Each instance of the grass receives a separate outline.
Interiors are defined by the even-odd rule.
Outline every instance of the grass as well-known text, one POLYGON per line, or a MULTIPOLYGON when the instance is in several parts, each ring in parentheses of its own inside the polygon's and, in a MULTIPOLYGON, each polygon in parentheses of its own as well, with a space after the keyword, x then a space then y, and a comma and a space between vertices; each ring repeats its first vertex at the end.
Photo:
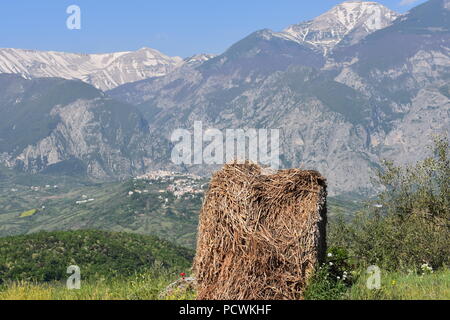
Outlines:
POLYGON ((31 209, 33 210, 29 210, 22 213, 20 215, 21 218, 28 217, 32 216, 38 212, 38 210, 36 209, 31 209))
MULTIPOLYGON (((126 278, 102 279, 95 281, 82 281, 81 290, 68 290, 62 282, 42 284, 23 282, 16 282, 0 287, 0 300, 159 300, 163 299, 170 300, 190 300, 195 299, 195 292, 181 290, 163 298, 159 295, 171 283, 176 279, 176 275, 168 272, 157 273, 149 272, 126 278)), ((395 273, 382 274, 381 290, 369 290, 366 286, 367 277, 363 276, 346 292, 339 297, 323 297, 330 299, 355 300, 450 300, 450 269, 424 275, 395 273)))
POLYGON ((450 270, 447 269, 433 273, 423 275, 411 274, 406 274, 393 272, 389 273, 382 273, 381 282, 381 288, 377 290, 369 290, 366 285, 367 277, 363 276, 355 283, 345 295, 344 299, 357 300, 450 300, 450 270))
POLYGON ((0 291, 0 300, 160 300, 164 299, 175 300, 190 300, 195 298, 194 292, 185 292, 181 290, 163 298, 159 295, 175 278, 175 274, 163 273, 161 274, 149 272, 122 279, 103 279, 96 281, 81 281, 81 290, 68 290, 63 283, 53 283, 41 284, 25 282, 17 282, 6 285, 0 291))

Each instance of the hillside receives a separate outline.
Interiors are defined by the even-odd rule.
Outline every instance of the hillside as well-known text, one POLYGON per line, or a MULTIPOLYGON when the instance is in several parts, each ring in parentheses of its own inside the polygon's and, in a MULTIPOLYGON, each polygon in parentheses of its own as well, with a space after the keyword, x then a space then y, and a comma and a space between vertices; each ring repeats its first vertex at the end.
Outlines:
MULTIPOLYGON (((208 180, 186 175, 181 175, 144 179, 132 179, 116 182, 96 183, 83 178, 76 178, 71 176, 33 175, 17 172, 0 167, 0 237, 44 231, 87 229, 98 229, 108 231, 130 232, 139 234, 154 235, 189 248, 195 248, 199 212, 203 201, 203 191, 207 189, 208 180)), ((362 207, 357 198, 331 197, 328 202, 329 215, 341 214, 350 215, 362 207)))
POLYGON ((19 174, 3 169, 4 179, 0 179, 0 236, 24 234, 44 230, 48 231, 82 229, 95 229, 152 235, 156 235, 162 238, 190 248, 195 247, 198 214, 202 201, 201 189, 206 187, 206 180, 195 180, 186 176, 155 180, 128 180, 116 182, 97 183, 84 179, 77 179, 72 177, 19 174), (23 214, 35 209, 38 212, 24 218, 23 214), (170 186, 181 190, 170 191, 170 186))
POLYGON ((123 176, 130 176, 135 172, 141 172, 151 158, 152 148, 148 146, 149 137, 148 124, 136 107, 116 101, 108 97, 101 91, 79 80, 67 80, 56 78, 41 78, 29 80, 16 75, 0 74, 0 110, 3 116, 0 120, 0 162, 10 167, 14 167, 29 172, 49 172, 61 174, 84 175, 95 178, 106 180, 123 176))
POLYGON ((67 266, 76 265, 80 267, 83 279, 96 279, 123 276, 128 276, 148 270, 158 264, 167 269, 175 269, 182 273, 190 268, 193 252, 153 237, 122 233, 116 233, 96 231, 70 231, 68 232, 55 232, 49 233, 45 232, 29 235, 0 238, 0 283, 16 280, 39 281, 58 281, 67 279, 67 266))

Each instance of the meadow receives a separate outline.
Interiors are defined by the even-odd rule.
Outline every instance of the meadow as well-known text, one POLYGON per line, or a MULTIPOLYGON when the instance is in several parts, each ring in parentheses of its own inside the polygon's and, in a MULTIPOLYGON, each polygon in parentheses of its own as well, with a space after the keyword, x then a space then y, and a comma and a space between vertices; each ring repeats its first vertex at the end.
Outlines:
MULTIPOLYGON (((59 282, 40 283, 23 281, 13 282, 0 286, 0 300, 191 300, 195 299, 195 291, 190 289, 183 289, 175 290, 167 295, 163 295, 167 287, 181 277, 174 271, 153 269, 141 274, 137 274, 129 277, 105 278, 98 280, 82 280, 81 290, 68 290, 65 283, 59 282)), ((367 283, 368 276, 363 273, 352 286, 348 287, 344 284, 338 285, 331 283, 327 286, 319 285, 321 290, 307 293, 306 299, 311 300, 450 300, 450 270, 446 269, 437 272, 422 274, 411 274, 392 272, 382 272, 380 289, 367 289, 367 283)))

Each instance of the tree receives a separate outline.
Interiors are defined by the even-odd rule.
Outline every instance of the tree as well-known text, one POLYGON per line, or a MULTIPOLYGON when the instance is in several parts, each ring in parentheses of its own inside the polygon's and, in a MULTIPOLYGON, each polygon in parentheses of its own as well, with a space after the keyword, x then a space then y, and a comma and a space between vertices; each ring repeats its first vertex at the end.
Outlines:
POLYGON ((431 264, 435 269, 449 264, 450 252, 450 169, 449 146, 447 137, 439 136, 434 138, 434 145, 431 149, 431 156, 413 165, 403 167, 394 165, 391 161, 386 161, 376 177, 383 190, 376 199, 377 206, 370 205, 366 210, 357 214, 350 222, 346 222, 342 219, 336 221, 330 228, 330 245, 346 247, 363 265, 376 264, 385 268, 394 270, 401 269, 414 269, 425 263, 431 264))

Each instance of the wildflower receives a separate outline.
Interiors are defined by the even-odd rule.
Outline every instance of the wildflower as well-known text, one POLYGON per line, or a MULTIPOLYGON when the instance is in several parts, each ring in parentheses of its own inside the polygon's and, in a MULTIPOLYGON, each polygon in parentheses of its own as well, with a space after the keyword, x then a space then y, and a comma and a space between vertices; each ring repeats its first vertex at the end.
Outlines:
POLYGON ((334 255, 332 253, 328 253, 328 257, 332 257, 334 255))
POLYGON ((392 286, 395 286, 397 282, 395 281, 397 280, 392 280, 392 283, 391 281, 392 286))
POLYGON ((332 266, 333 266, 333 262, 329 262, 329 265, 332 266))
POLYGON ((423 263, 421 267, 422 271, 423 274, 428 273, 433 273, 433 268, 427 263, 423 263))
POLYGON ((186 273, 180 273, 180 275, 182 278, 184 280, 186 276, 186 273))
POLYGON ((428 265, 430 264, 426 263, 422 265, 422 269, 427 270, 432 270, 432 267, 428 265))

